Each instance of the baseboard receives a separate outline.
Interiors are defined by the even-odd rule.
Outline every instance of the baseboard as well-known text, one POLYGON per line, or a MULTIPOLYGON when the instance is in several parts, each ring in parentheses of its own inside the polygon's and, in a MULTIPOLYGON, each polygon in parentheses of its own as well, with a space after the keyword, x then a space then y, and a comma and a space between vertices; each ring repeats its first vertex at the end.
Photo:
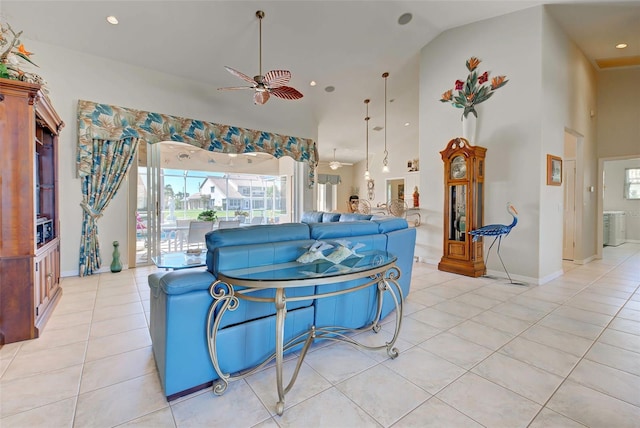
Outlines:
POLYGON ((582 265, 587 264, 597 259, 598 259, 597 255, 593 255, 583 260, 572 260, 571 262, 575 264, 582 265))
POLYGON ((564 270, 560 270, 555 272, 539 279, 538 280, 538 285, 542 285, 547 283, 565 274, 564 270))
POLYGON ((640 242, 640 240, 631 239, 627 239, 626 238, 625 243, 630 243, 639 244, 640 242))
MULTIPOLYGON (((61 273, 61 277, 70 277, 79 276, 79 270, 74 270, 72 271, 62 271, 61 273)), ((102 267, 93 273, 97 274, 104 273, 111 273, 110 266, 106 266, 108 267, 102 267)), ((129 269, 128 265, 123 265, 122 270, 127 270, 129 269)))
MULTIPOLYGON (((519 282, 524 283, 524 285, 529 285, 531 284, 536 285, 540 285, 540 279, 521 275, 510 274, 512 280, 519 282)), ((496 271, 487 269, 487 276, 502 278, 508 281, 509 279, 506 274, 503 270, 496 271)), ((560 275, 563 274, 561 270, 560 275)))

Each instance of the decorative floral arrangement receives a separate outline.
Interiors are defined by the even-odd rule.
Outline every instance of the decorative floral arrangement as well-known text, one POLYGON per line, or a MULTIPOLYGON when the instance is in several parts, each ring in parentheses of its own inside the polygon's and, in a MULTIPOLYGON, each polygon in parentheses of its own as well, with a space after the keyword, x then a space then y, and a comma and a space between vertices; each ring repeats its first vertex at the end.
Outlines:
POLYGON ((6 78, 44 85, 46 83, 43 78, 34 73, 25 71, 21 68, 24 61, 37 67, 30 57, 33 53, 26 50, 25 46, 19 41, 23 31, 16 33, 8 23, 4 23, 0 21, 0 78, 6 78))
POLYGON ((489 72, 486 71, 479 76, 477 68, 481 61, 477 57, 472 57, 466 61, 466 66, 469 72, 466 81, 456 80, 454 89, 451 89, 443 93, 440 101, 450 103, 457 108, 464 108, 463 117, 466 118, 470 112, 477 118, 477 113, 475 109, 475 105, 482 103, 491 97, 495 91, 505 85, 508 81, 505 76, 498 76, 491 78, 491 84, 487 85, 489 78, 489 72), (454 91, 458 92, 454 96, 454 91))

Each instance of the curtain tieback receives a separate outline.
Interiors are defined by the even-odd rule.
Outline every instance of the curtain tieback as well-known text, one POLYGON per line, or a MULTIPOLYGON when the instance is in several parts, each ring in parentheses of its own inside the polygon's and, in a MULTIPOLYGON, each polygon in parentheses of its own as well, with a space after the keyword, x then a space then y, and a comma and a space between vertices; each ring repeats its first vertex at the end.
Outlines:
POLYGON ((94 210, 94 209, 84 202, 81 202, 80 205, 83 209, 94 221, 102 217, 102 213, 100 213, 94 210))

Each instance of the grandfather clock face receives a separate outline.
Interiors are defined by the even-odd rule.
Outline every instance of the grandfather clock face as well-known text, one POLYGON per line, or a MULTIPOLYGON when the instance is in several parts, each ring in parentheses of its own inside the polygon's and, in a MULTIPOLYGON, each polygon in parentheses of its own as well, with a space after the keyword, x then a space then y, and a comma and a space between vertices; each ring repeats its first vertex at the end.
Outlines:
POLYGON ((467 172, 466 159, 462 156, 455 156, 451 163, 451 170, 450 168, 451 179, 462 179, 466 178, 467 172))

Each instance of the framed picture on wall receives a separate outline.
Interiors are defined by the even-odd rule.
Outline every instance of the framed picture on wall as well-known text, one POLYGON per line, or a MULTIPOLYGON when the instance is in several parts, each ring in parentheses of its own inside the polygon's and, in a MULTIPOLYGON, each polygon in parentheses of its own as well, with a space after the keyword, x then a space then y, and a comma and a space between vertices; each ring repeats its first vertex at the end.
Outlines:
POLYGON ((547 154, 547 185, 561 186, 562 182, 562 160, 560 157, 547 154))

